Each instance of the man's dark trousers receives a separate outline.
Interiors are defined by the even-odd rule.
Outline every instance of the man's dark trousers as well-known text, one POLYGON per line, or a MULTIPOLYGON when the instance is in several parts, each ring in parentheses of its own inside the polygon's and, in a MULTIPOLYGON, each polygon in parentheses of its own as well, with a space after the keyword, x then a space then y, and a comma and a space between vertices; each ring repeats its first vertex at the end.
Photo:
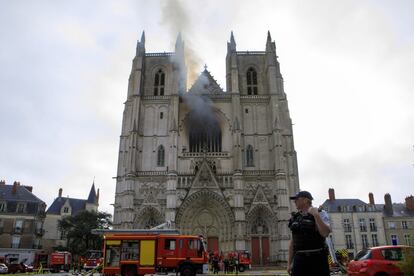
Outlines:
POLYGON ((330 274, 328 260, 326 252, 320 252, 318 253, 305 254, 301 253, 296 253, 293 260, 292 276, 329 276, 330 274))

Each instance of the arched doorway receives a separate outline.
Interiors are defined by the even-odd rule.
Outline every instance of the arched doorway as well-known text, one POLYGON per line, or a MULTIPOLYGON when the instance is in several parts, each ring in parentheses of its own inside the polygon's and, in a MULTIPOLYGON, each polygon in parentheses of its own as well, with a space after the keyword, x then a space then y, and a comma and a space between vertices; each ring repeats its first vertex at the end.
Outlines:
POLYGON ((202 235, 207 239, 208 249, 214 251, 226 251, 234 249, 233 232, 234 216, 228 204, 221 195, 212 191, 201 190, 192 194, 184 200, 177 213, 175 221, 178 229, 184 234, 202 235))
POLYGON ((251 238, 250 243, 251 252, 252 256, 252 265, 267 265, 270 261, 270 238, 272 235, 276 218, 272 211, 267 207, 263 205, 258 205, 252 208, 247 216, 248 227, 247 229, 248 233, 251 238))

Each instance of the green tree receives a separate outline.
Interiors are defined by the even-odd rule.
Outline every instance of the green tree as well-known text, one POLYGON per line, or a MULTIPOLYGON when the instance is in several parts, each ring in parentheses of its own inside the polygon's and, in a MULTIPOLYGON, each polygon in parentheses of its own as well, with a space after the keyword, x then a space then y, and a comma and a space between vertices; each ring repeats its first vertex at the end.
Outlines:
POLYGON ((65 234, 67 241, 67 247, 72 254, 76 256, 81 255, 88 250, 102 250, 102 237, 91 233, 91 229, 108 229, 112 225, 111 220, 111 215, 105 212, 83 211, 74 216, 68 216, 58 221, 58 227, 61 232, 65 234))

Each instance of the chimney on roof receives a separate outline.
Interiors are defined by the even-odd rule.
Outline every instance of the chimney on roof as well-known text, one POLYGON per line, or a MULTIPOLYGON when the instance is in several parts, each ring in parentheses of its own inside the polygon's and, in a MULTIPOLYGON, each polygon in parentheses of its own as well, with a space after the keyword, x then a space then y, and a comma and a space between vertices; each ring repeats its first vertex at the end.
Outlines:
POLYGON ((59 198, 63 196, 62 195, 63 189, 61 188, 59 188, 58 196, 59 198))
POLYGON ((12 189, 12 194, 16 194, 17 190, 18 182, 14 181, 12 189))
POLYGON ((5 180, 1 180, 0 183, 0 185, 5 185, 5 183, 6 185, 5 180))
POLYGON ((30 192, 32 192, 33 191, 33 187, 31 186, 22 186, 25 188, 30 192))
POLYGON ((386 195, 385 193, 384 200, 385 204, 384 207, 384 211, 388 214, 393 214, 393 207, 391 197, 389 193, 387 193, 386 195))
POLYGON ((335 192, 333 188, 329 188, 328 192, 329 194, 329 199, 330 201, 334 201, 335 199, 335 192))
POLYGON ((369 195, 369 204, 371 205, 375 205, 374 197, 373 193, 370 192, 369 195))
POLYGON ((411 195, 405 198, 405 200, 406 208, 411 211, 414 211, 414 196, 412 195, 411 195))

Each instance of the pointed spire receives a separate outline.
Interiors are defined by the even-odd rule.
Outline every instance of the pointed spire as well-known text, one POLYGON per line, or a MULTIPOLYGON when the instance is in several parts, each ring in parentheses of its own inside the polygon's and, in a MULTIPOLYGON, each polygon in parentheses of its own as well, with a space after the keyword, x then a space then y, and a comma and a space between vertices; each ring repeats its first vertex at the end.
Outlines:
POLYGON ((269 52, 276 52, 276 47, 274 42, 272 42, 272 40, 271 36, 270 31, 268 31, 266 45, 266 51, 269 52))
POLYGON ((184 46, 184 41, 183 43, 181 32, 179 32, 177 37, 175 47, 175 49, 176 53, 178 49, 182 49, 184 46))
POLYGON ((233 31, 231 31, 231 35, 230 42, 232 45, 236 45, 234 37, 233 31))
POLYGON ((143 31, 141 37, 141 41, 137 41, 136 51, 136 55, 139 56, 144 56, 145 54, 145 31, 143 31))
POLYGON ((229 44, 228 42, 228 50, 231 52, 235 52, 236 50, 236 43, 234 38, 233 31, 231 31, 230 42, 229 44))
POLYGON ((271 35, 269 30, 268 29, 267 39, 267 43, 271 43, 271 35))
POLYGON ((87 202, 90 203, 95 203, 96 197, 96 193, 95 189, 94 180, 88 197, 87 202))
POLYGON ((140 39, 141 44, 145 45, 145 31, 143 31, 141 37, 141 41, 140 39))

